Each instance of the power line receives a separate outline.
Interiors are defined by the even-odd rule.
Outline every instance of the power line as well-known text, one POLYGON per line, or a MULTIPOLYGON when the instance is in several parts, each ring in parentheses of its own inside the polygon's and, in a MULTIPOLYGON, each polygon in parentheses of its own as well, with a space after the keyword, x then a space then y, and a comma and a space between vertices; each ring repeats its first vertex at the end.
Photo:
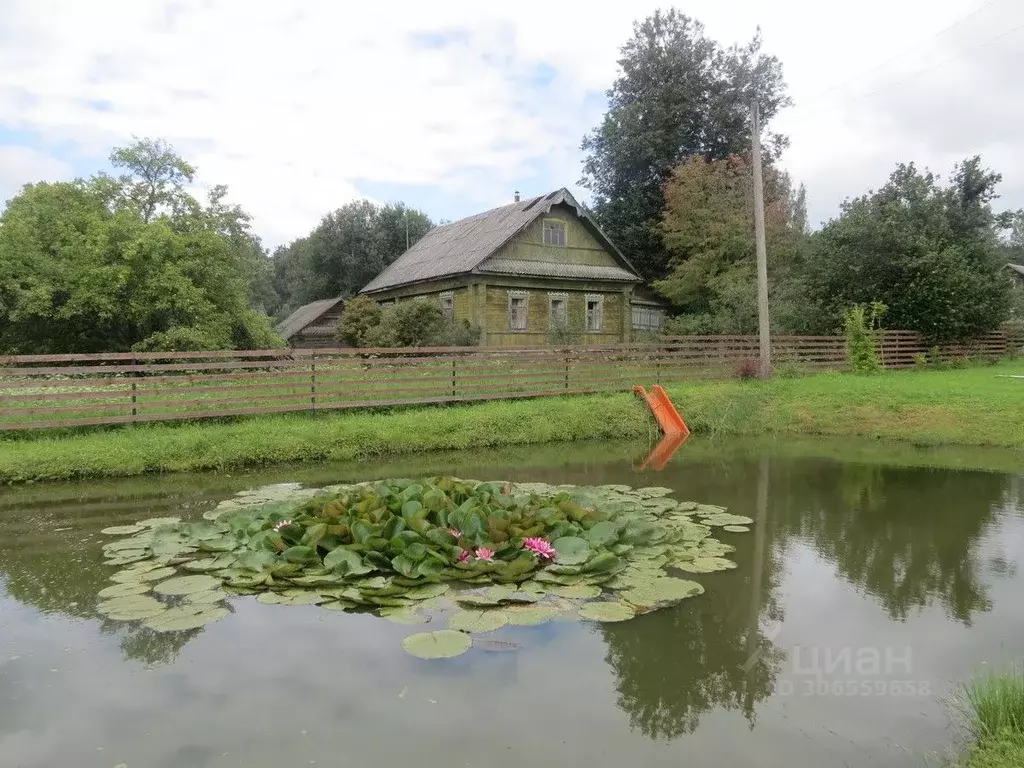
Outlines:
MULTIPOLYGON (((818 102, 831 93, 847 88, 859 80, 886 67, 909 53, 919 49, 924 45, 938 38, 973 17, 981 13, 1002 0, 991 0, 971 12, 959 18, 939 31, 898 52, 889 58, 852 78, 842 83, 830 87, 808 100, 793 106, 799 109, 818 102)), ((917 74, 921 74, 942 65, 976 49, 995 41, 1022 28, 1018 27, 959 54, 924 70, 917 74)), ((911 79, 918 75, 915 74, 905 79, 911 79)), ((882 90, 891 86, 885 86, 882 90)))
POLYGON ((989 45, 1014 33, 1024 29, 1024 23, 1017 26, 955 55, 924 69, 915 72, 902 79, 887 84, 873 91, 857 96, 854 100, 865 98, 879 93, 917 78, 921 75, 943 66, 965 55, 973 52, 989 45))

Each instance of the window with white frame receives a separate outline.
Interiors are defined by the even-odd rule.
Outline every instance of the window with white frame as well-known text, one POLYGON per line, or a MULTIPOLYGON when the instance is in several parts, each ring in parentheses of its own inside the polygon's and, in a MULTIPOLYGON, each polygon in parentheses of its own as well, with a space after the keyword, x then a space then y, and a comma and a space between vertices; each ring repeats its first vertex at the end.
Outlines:
POLYGON ((634 330, 647 331, 660 331, 664 320, 664 310, 658 308, 640 305, 634 305, 632 308, 632 324, 634 330))
POLYGON ((549 329, 566 329, 568 322, 568 294, 549 294, 549 329))
POLYGON ((567 243, 566 223, 557 219, 545 219, 543 222, 543 241, 545 245, 565 246, 567 243))
POLYGON ((528 311, 528 292, 509 292, 508 305, 508 327, 510 331, 524 331, 527 329, 528 311))
POLYGON ((446 319, 450 321, 454 321, 454 299, 453 292, 449 291, 440 293, 440 302, 442 311, 446 319))
POLYGON ((586 328, 587 332, 601 332, 603 325, 603 309, 604 297, 599 295, 586 295, 586 328))

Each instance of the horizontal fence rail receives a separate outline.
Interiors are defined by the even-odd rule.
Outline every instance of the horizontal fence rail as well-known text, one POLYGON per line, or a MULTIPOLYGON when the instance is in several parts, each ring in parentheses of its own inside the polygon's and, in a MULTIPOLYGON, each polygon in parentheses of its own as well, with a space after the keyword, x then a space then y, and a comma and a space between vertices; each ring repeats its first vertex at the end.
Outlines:
MULTIPOLYGON (((756 335, 666 337, 654 343, 512 348, 450 347, 387 349, 294 349, 173 353, 124 353, 0 356, 0 431, 148 422, 292 412, 462 402, 629 390, 635 384, 665 384, 688 379, 732 377, 758 359, 759 344, 756 335)), ((1024 349, 1024 334, 1010 330, 991 333, 970 343, 928 350, 915 332, 886 331, 878 346, 886 368, 905 368, 919 363, 921 356, 998 358, 1024 349)), ((838 371, 847 369, 844 339, 830 336, 776 336, 771 340, 774 365, 804 371, 838 371)))

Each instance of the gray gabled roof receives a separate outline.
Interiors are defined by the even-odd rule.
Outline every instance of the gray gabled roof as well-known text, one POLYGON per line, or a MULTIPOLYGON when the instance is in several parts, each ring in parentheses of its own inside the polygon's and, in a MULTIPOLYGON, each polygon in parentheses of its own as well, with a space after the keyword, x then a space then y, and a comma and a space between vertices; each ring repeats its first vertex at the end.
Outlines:
POLYGON ((284 320, 276 326, 276 330, 286 341, 342 301, 343 297, 339 296, 334 298, 316 301, 300 307, 293 312, 284 320))
POLYGON ((1016 272, 1024 278, 1024 266, 1011 263, 1008 263, 1006 266, 1010 269, 1016 272))
POLYGON ((569 204, 592 230, 594 234, 623 265, 610 279, 641 281, 634 268, 601 231, 590 215, 563 187, 552 193, 493 209, 431 230, 362 289, 361 293, 371 293, 409 284, 469 273, 478 270, 485 261, 508 241, 558 204, 569 204))

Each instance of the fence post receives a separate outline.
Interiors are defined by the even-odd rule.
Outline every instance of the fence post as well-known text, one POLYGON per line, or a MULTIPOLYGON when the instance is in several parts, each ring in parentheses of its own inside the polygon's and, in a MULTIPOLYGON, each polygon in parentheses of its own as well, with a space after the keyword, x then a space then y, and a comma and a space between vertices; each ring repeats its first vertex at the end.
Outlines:
POLYGON ((316 380, 315 349, 311 349, 311 362, 310 367, 311 371, 310 382, 310 395, 311 411, 314 415, 316 412, 316 380))
POLYGON ((451 370, 451 396, 454 398, 457 394, 456 371, 456 360, 453 356, 451 370))
POLYGON ((566 347, 565 352, 564 381, 564 387, 567 391, 570 387, 571 347, 566 347))
POLYGON ((134 420, 137 416, 137 383, 138 371, 135 369, 138 364, 137 359, 133 357, 132 362, 133 369, 131 373, 131 394, 130 398, 131 402, 131 414, 134 420))

